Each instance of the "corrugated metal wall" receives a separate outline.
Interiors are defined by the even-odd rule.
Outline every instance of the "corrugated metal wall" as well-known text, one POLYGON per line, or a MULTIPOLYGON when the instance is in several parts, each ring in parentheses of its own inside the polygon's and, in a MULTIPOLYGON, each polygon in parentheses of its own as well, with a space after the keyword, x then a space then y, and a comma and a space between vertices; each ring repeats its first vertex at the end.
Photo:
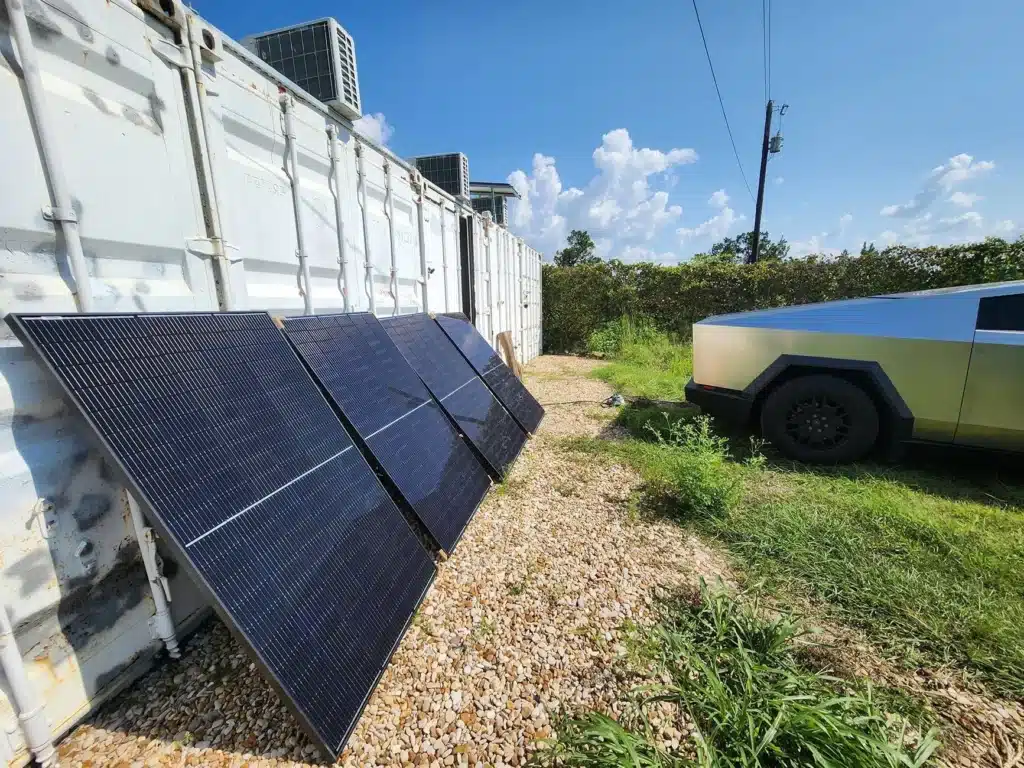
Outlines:
MULTIPOLYGON (((217 310, 218 302, 196 163, 194 119, 184 90, 176 36, 164 23, 124 0, 54 0, 34 3, 29 14, 49 108, 79 222, 97 311, 217 310)), ((31 680, 46 702, 46 715, 59 733, 67 729, 144 668, 158 645, 150 633, 151 597, 121 488, 47 375, 29 358, 4 324, 0 328, 0 580, 31 680)), ((539 254, 428 183, 417 189, 407 164, 366 140, 300 92, 294 110, 302 222, 315 311, 341 311, 347 289, 352 310, 367 310, 372 289, 378 315, 423 311, 443 312, 463 309, 458 221, 474 215, 476 324, 492 345, 498 332, 511 330, 521 361, 540 353, 539 254), (364 241, 356 145, 365 153, 368 235, 364 241), (336 174, 331 167, 327 124, 336 125, 341 151, 336 174), (338 248, 334 194, 341 198, 345 265, 338 248), (365 242, 369 243, 373 287, 367 284, 365 242), (420 205, 425 253, 420 254, 420 205), (386 203, 390 186, 393 217, 386 203)), ((303 310, 294 215, 279 90, 286 82, 208 26, 217 41, 202 62, 209 105, 208 142, 230 266, 230 291, 236 307, 294 314, 303 310)), ((18 62, 4 16, 0 16, 0 130, 5 166, 0 189, 0 313, 75 311, 63 240, 42 213, 51 201, 18 62)), ((196 589, 166 561, 178 626, 197 619, 204 608, 196 589)), ((0 759, 26 760, 20 731, 7 738, 0 728, 0 759)), ((0 722, 15 721, 5 695, 0 702, 0 722)))

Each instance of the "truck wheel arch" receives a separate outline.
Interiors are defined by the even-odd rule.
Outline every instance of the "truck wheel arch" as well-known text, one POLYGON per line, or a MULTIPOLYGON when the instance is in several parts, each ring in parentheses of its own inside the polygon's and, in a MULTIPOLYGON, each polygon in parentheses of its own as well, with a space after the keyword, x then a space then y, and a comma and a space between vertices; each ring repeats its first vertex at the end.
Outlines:
POLYGON ((761 407, 769 392, 784 382, 806 375, 824 373, 843 378, 863 389, 875 403, 883 428, 879 441, 890 446, 909 440, 912 436, 914 420, 913 414, 895 386, 878 362, 788 354, 782 354, 743 390, 743 395, 753 403, 748 422, 753 425, 759 424, 761 407))

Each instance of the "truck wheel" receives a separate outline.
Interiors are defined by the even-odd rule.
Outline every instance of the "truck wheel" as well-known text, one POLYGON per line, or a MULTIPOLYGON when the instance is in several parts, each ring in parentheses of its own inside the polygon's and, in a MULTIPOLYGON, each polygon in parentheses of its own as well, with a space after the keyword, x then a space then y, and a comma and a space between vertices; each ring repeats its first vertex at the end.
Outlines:
POLYGON ((861 388, 841 378, 824 374, 803 376, 784 383, 769 394, 761 411, 761 427, 763 436, 788 457, 808 463, 845 463, 860 460, 873 448, 879 434, 879 415, 872 400, 861 388))

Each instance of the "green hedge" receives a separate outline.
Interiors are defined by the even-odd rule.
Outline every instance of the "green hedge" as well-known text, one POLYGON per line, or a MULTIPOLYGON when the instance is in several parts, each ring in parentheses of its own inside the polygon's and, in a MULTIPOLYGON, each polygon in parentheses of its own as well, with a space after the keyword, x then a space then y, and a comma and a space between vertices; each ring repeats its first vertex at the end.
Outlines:
POLYGON ((762 308, 1012 279, 1024 279, 1024 236, 1011 243, 994 237, 982 243, 940 248, 891 247, 879 253, 831 258, 811 257, 750 265, 720 264, 684 264, 676 267, 647 264, 626 264, 616 261, 576 267, 543 266, 543 348, 545 352, 583 352, 590 334, 607 322, 625 315, 650 319, 658 328, 688 339, 694 322, 712 315, 762 308))

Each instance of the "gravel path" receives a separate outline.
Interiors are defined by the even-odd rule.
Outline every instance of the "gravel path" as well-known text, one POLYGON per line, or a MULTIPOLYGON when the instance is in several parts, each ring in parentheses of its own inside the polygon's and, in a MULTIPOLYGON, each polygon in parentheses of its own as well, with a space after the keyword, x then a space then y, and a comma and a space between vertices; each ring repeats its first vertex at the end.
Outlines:
MULTIPOLYGON (((563 708, 608 707, 633 684, 617 677, 615 659, 624 652, 619 632, 624 620, 647 618, 655 587, 695 582, 722 572, 723 564, 698 541, 670 523, 630 524, 626 511, 638 477, 621 467, 594 462, 558 449, 557 439, 569 435, 597 435, 608 426, 597 403, 611 393, 605 384, 584 377, 596 362, 550 355, 528 365, 526 383, 547 408, 547 417, 503 486, 492 491, 468 529, 455 555, 441 566, 434 585, 366 709, 340 761, 342 765, 520 766, 533 745, 551 734, 551 718, 563 708)), ((318 764, 316 751, 219 621, 213 621, 189 640, 183 660, 154 670, 61 743, 60 756, 66 766, 124 765, 283 766, 318 764)))

